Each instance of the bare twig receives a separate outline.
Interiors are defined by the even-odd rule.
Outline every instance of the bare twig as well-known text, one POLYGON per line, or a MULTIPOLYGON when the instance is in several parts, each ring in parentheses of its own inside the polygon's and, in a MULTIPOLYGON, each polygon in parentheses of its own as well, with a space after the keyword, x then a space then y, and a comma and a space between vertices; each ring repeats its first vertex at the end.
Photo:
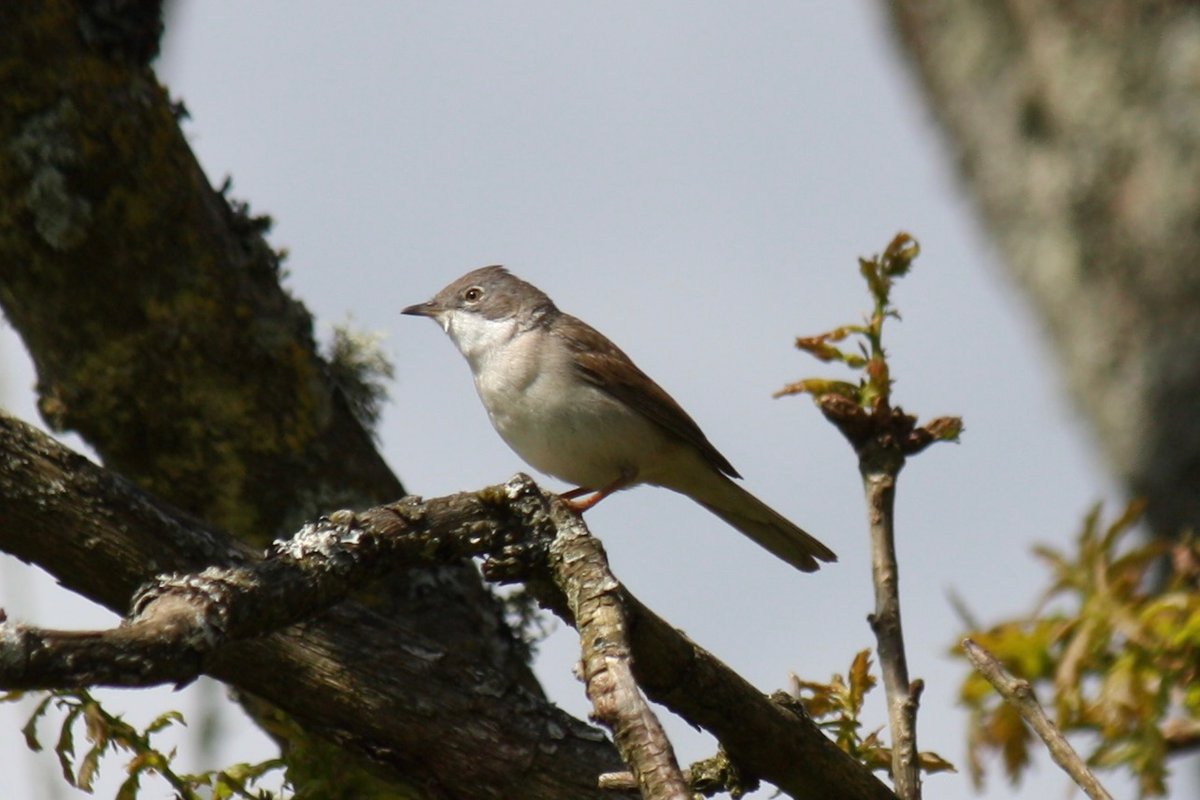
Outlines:
POLYGON ((930 426, 918 427, 915 418, 889 405, 886 397, 880 396, 869 409, 850 399, 833 393, 818 398, 818 404, 825 416, 838 427, 857 452, 867 507, 873 583, 875 590, 875 610, 868 618, 876 637, 879 661, 888 702, 889 726, 892 736, 892 775, 897 795, 904 800, 919 800, 921 792, 916 726, 916 720, 923 684, 920 680, 910 682, 903 639, 899 594, 899 571, 894 540, 894 505, 896 481, 907 456, 919 452, 940 437, 930 432, 930 426))
POLYGON ((876 638, 881 670, 888 703, 889 720, 892 737, 892 772, 897 795, 904 800, 918 800, 921 795, 916 723, 919 698, 923 685, 919 681, 910 683, 902 630, 899 594, 899 578, 894 539, 894 503, 896 478, 904 462, 904 455, 895 447, 887 448, 868 445, 860 451, 860 466, 868 512, 873 583, 875 591, 875 609, 868 619, 876 638))
POLYGON ((974 666, 1019 713, 1026 722, 1041 737, 1052 757, 1085 792, 1093 800, 1112 800, 1111 795, 1107 792, 1057 727, 1048 717, 1037 700, 1032 686, 1028 681, 1017 678, 1007 671, 995 657, 985 648, 968 638, 962 641, 962 647, 974 666))
MULTIPOLYGON (((605 773, 599 776, 599 784, 600 788, 612 791, 617 791, 626 792, 638 790, 638 782, 636 777, 630 772, 614 772, 610 773, 605 773)), ((683 775, 685 779, 690 781, 690 774, 688 770, 683 770, 683 775)))

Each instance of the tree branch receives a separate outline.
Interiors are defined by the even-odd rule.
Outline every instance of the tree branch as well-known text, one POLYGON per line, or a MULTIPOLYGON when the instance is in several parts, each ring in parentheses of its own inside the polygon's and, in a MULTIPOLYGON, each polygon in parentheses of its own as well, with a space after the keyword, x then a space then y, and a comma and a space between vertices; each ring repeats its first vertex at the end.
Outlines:
POLYGON ((1092 800, 1112 800, 1111 796, 1104 788, 1082 759, 1046 714, 1037 700, 1032 685, 1027 681, 1018 679, 1008 672, 987 649, 968 638, 961 643, 966 654, 976 668, 1010 704, 1014 706, 1026 722, 1042 739, 1054 760, 1092 800))
POLYGON ((129 615, 119 628, 100 632, 64 632, 9 625, 0 683, 6 689, 54 688, 77 685, 149 686, 169 682, 189 682, 204 672, 206 658, 232 643, 271 633, 313 617, 337 603, 366 582, 405 566, 452 561, 502 550, 529 529, 526 546, 547 546, 546 530, 520 528, 522 521, 501 498, 503 491, 510 503, 538 491, 530 479, 523 476, 504 486, 423 501, 415 496, 359 514, 341 510, 303 527, 293 538, 276 542, 265 559, 232 566, 211 566, 199 572, 161 575, 134 594, 129 615))
POLYGON ((905 800, 920 800, 920 758, 916 737, 916 719, 923 682, 909 680, 902 630, 899 595, 899 572, 894 539, 894 503, 896 482, 908 456, 918 453, 934 442, 956 440, 963 429, 960 418, 942 416, 918 427, 916 418, 891 404, 893 382, 883 343, 884 322, 899 315, 889 300, 895 281, 909 273, 921 249, 909 233, 899 232, 880 255, 859 259, 859 270, 872 297, 874 308, 863 324, 846 325, 818 335, 798 337, 796 347, 823 361, 840 362, 862 372, 857 385, 839 380, 809 378, 786 386, 775 396, 808 393, 856 451, 866 499, 871 547, 875 609, 868 619, 875 635, 888 703, 889 722, 892 735, 891 770, 897 794, 905 800), (858 351, 843 349, 839 344, 850 336, 858 340, 858 351))
MULTIPOLYGON (((180 552, 205 552, 221 570, 165 580, 143 594, 134 613, 155 618, 153 607, 169 597, 201 602, 218 595, 231 604, 222 611, 180 613, 168 603, 161 612, 194 632, 181 636, 207 673, 276 703, 305 723, 382 761, 433 758, 429 751, 479 746, 480 728, 504 731, 496 761, 480 757, 493 771, 486 785, 505 785, 542 759, 526 750, 551 743, 556 760, 571 742, 588 751, 596 766, 612 764, 573 720, 560 715, 533 729, 521 724, 523 716, 555 715, 529 695, 522 699, 525 715, 485 705, 490 693, 515 691, 518 687, 489 685, 495 678, 418 638, 383 652, 362 646, 378 618, 353 603, 342 602, 310 621, 264 637, 255 633, 293 620, 292 602, 311 612, 401 558, 449 557, 491 545, 497 552, 484 566, 490 578, 525 579, 539 600, 573 620, 590 602, 601 607, 590 616, 612 616, 605 604, 619 600, 625 611, 633 671, 647 695, 714 734, 745 773, 762 777, 796 798, 892 798, 892 793, 864 767, 842 752, 809 720, 774 702, 651 612, 608 575, 587 580, 592 599, 555 583, 552 571, 531 570, 528 558, 542 547, 514 537, 538 531, 548 537, 558 528, 571 532, 535 492, 532 508, 520 512, 504 486, 422 502, 410 499, 361 513, 339 512, 307 528, 299 538, 276 544, 272 559, 261 564, 209 531, 11 418, 0 418, 0 495, 9 500, 0 509, 0 547, 54 570, 54 537, 91 542, 86 551, 85 585, 95 594, 109 594, 92 583, 133 569, 139 580, 149 578, 145 565, 123 558, 133 551, 169 570, 187 561, 196 573, 202 566, 180 552), (443 531, 458 528, 464 543, 454 546, 433 538, 398 544, 397 530, 443 531), (255 637, 224 645, 207 646, 206 637, 229 637, 231 633, 255 637), (410 731, 390 722, 417 714, 424 722, 410 731), (242 599, 255 594, 270 601, 269 611, 242 599), (555 723, 567 733, 550 735, 555 723)), ((548 555, 589 569, 594 557, 563 549, 548 555)), ((597 545, 579 529, 553 547, 597 545)), ((625 655, 601 650, 607 669, 619 668, 625 655)), ((633 746, 661 749, 651 735, 633 746)), ((187 680, 188 674, 174 671, 166 680, 187 680)), ((460 780, 457 776, 429 776, 430 781, 460 780)), ((58 576, 71 586, 76 578, 68 574, 58 576)), ((127 573, 117 583, 137 584, 127 573)), ((591 796, 591 786, 570 796, 591 796)))
POLYGON ((817 401, 823 412, 849 440, 857 453, 867 506, 872 558, 872 574, 875 591, 875 609, 868 619, 876 638, 881 671, 888 701, 889 726, 892 734, 892 771, 897 795, 905 800, 918 800, 921 794, 919 753, 916 736, 916 719, 923 682, 909 679, 900 613, 899 574, 894 537, 894 502, 896 481, 908 455, 918 452, 938 438, 930 429, 917 427, 914 418, 882 401, 869 411, 850 399, 830 394, 817 401))
MULTIPOLYGON (((579 722, 469 650, 449 647, 409 626, 404 636, 396 636, 396 621, 358 603, 342 602, 304 623, 210 649, 200 658, 193 649, 177 657, 183 663, 191 652, 191 673, 177 665, 165 680, 185 681, 202 670, 249 696, 275 704, 313 734, 344 747, 393 780, 421 787, 421 794, 431 797, 519 798, 608 797, 596 787, 596 773, 623 768, 616 751, 599 731, 579 722)), ((258 557, 225 535, 163 503, 15 419, 0 414, 0 548, 45 569, 66 586, 118 611, 126 610, 137 587, 164 571, 199 573, 207 567, 238 570, 254 565, 258 557)))
POLYGON ((903 463, 903 455, 875 449, 870 456, 859 461, 867 504, 871 550, 872 581, 875 591, 875 609, 868 619, 876 638, 881 671, 888 702, 890 728, 893 736, 892 764, 897 793, 902 798, 911 799, 920 798, 919 758, 916 737, 916 717, 923 682, 909 680, 900 609, 898 564, 894 538, 894 505, 896 478, 903 463))
POLYGON ((690 795, 665 734, 637 688, 632 674, 626 621, 602 550, 578 517, 565 510, 556 496, 545 494, 525 475, 502 486, 425 501, 412 497, 359 514, 342 510, 306 526, 289 540, 277 542, 265 560, 246 566, 207 569, 196 574, 162 576, 135 596, 127 623, 111 631, 78 633, 41 630, 10 624, 0 626, 0 686, 11 690, 100 684, 139 686, 190 680, 202 672, 208 655, 232 642, 265 634, 311 617, 335 603, 365 581, 404 566, 495 554, 504 559, 503 572, 511 578, 528 570, 549 571, 556 586, 563 590, 583 643, 584 678, 598 718, 614 732, 618 748, 633 770, 646 798, 686 800, 690 795))
POLYGON ((644 797, 666 800, 691 800, 692 794, 664 730, 643 698, 632 671, 633 656, 629 633, 629 621, 620 585, 609 569, 607 558, 599 541, 590 536, 580 516, 569 511, 564 501, 554 498, 549 511, 556 523, 557 535, 549 544, 547 567, 558 590, 564 595, 581 640, 583 677, 595 718, 609 728, 644 797))

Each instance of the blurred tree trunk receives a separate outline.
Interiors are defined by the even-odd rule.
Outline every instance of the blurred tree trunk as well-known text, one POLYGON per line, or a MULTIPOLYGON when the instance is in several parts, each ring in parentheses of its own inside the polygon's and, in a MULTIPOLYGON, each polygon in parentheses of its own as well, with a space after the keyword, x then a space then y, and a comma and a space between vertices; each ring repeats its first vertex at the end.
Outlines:
POLYGON ((1180 0, 1097 0, 1091 3, 1050 0, 896 0, 888 4, 898 38, 957 159, 963 180, 980 209, 1008 269, 1037 309, 1054 345, 1069 392, 1090 421, 1111 467, 1132 493, 1148 498, 1148 517, 1155 532, 1169 537, 1200 522, 1200 245, 1200 6, 1180 0))

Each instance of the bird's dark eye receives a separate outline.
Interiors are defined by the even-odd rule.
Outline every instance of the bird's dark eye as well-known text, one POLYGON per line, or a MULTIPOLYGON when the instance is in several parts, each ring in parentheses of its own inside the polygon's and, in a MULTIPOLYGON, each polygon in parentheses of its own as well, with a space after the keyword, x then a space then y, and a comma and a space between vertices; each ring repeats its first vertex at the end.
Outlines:
POLYGON ((476 302, 483 296, 483 290, 479 287, 472 287, 463 292, 463 299, 468 302, 476 302))

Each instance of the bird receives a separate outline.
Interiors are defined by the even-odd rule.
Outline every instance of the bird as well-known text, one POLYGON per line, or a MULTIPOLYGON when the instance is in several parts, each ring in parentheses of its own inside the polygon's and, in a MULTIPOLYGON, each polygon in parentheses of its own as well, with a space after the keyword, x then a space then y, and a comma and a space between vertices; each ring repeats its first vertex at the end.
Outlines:
POLYGON ((770 552, 799 570, 810 572, 838 559, 833 551, 733 481, 742 478, 682 407, 611 341, 587 323, 560 310, 546 293, 496 264, 473 270, 447 285, 430 300, 403 308, 401 314, 431 318, 443 328, 470 366, 478 394, 496 431, 515 453, 536 470, 578 487, 562 495, 580 514, 616 491, 642 484, 661 486, 689 497, 770 552))

